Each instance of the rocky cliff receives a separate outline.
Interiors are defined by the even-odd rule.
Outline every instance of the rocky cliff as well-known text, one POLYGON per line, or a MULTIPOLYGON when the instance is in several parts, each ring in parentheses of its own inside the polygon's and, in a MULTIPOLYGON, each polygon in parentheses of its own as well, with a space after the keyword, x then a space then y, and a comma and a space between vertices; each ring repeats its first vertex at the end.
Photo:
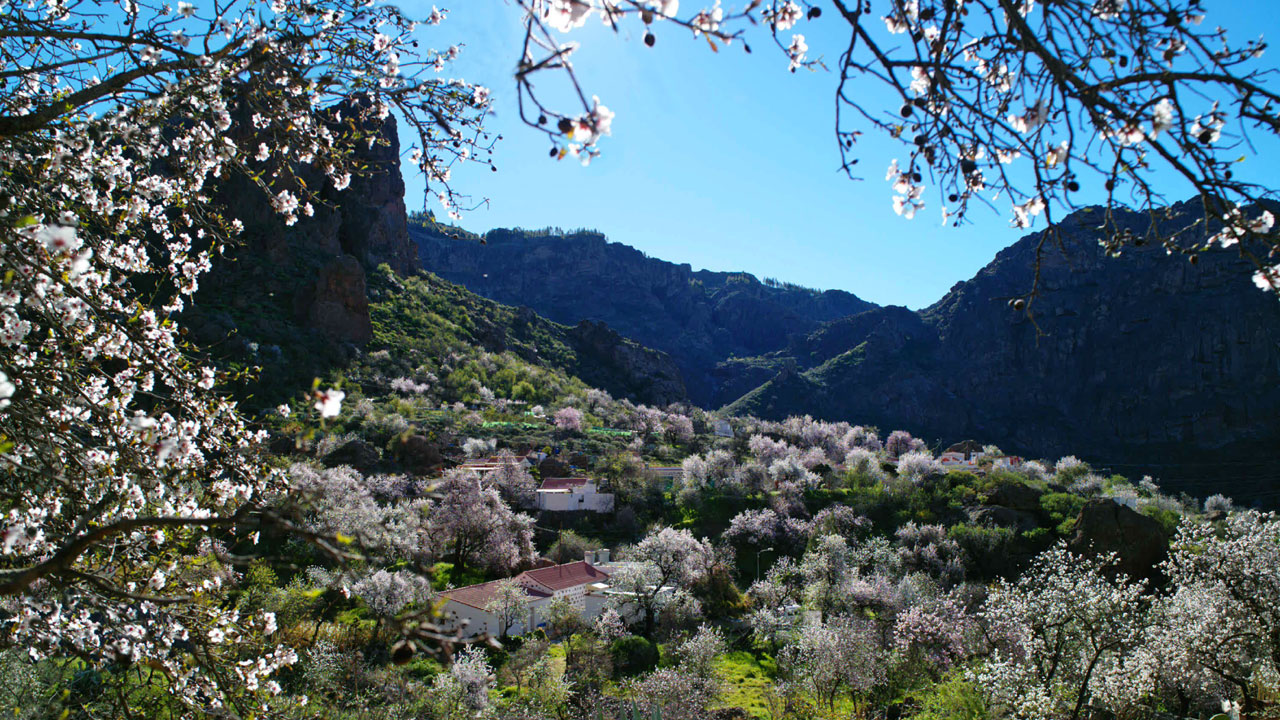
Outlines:
POLYGON ((753 356, 782 349, 792 334, 804 335, 818 328, 821 323, 875 307, 842 290, 821 292, 788 285, 765 284, 746 273, 695 272, 690 267, 653 259, 628 246, 609 242, 597 232, 541 233, 496 229, 481 239, 428 223, 409 227, 424 268, 498 302, 527 306, 558 323, 575 324, 583 320, 600 321, 645 345, 669 353, 679 365, 691 398, 702 405, 716 405, 738 396, 731 387, 727 396, 714 369, 718 362, 737 356, 753 356))
MULTIPOLYGON (((245 227, 238 244, 217 260, 184 318, 196 345, 229 363, 262 367, 261 379, 252 390, 264 404, 275 402, 277 394, 292 394, 331 367, 345 363, 376 334, 370 307, 371 280, 380 280, 380 292, 396 285, 376 272, 381 264, 401 278, 421 274, 417 247, 410 241, 394 116, 371 128, 383 141, 362 147, 356 161, 368 168, 339 193, 320 173, 304 166, 293 170, 309 188, 323 188, 313 215, 286 227, 258 186, 236 175, 217 188, 217 201, 245 227)), ((458 339, 496 352, 505 349, 504 339, 520 333, 519 325, 537 324, 542 338, 551 338, 564 351, 558 354, 523 352, 523 360, 580 376, 585 382, 643 402, 661 404, 687 399, 679 370, 668 356, 627 339, 601 324, 567 328, 528 314, 500 313, 469 303, 479 314, 462 324, 478 329, 476 335, 458 339)), ((451 294, 455 288, 432 278, 436 292, 451 294)))
MULTIPOLYGON (((731 405, 734 410, 776 416, 801 412, 905 429, 932 439, 982 438, 1012 452, 1053 457, 1072 452, 1129 475, 1151 472, 1169 481, 1219 479, 1256 488, 1277 478, 1273 466, 1280 443, 1280 302, 1251 286, 1247 264, 1230 250, 1204 252, 1196 265, 1159 247, 1128 248, 1121 258, 1108 258, 1096 242, 1097 210, 1085 209, 1060 224, 1062 244, 1042 254, 1040 293, 1031 306, 1032 316, 1011 309, 1008 302, 1032 287, 1039 235, 1028 236, 1003 251, 971 280, 957 284, 939 302, 919 313, 885 307, 830 323, 756 365, 793 361, 798 371, 778 370, 775 376, 731 405)), ((1174 206, 1168 225, 1185 227, 1195 218, 1193 205, 1174 206)), ((1131 213, 1123 218, 1138 230, 1147 219, 1131 213)))

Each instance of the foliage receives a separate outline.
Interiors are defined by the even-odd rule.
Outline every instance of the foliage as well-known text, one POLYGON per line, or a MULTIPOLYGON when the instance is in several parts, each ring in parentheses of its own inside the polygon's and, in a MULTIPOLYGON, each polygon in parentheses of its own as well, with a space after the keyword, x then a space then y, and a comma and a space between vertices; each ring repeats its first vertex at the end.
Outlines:
POLYGON ((632 676, 648 672, 657 667, 660 657, 658 648, 652 641, 640 636, 630 635, 616 640, 610 645, 610 651, 612 658, 615 675, 619 677, 632 676))

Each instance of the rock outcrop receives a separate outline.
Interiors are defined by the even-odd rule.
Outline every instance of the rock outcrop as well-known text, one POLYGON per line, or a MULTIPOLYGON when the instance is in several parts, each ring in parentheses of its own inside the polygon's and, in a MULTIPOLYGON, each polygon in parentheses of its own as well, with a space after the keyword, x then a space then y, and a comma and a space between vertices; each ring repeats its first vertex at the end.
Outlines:
POLYGON ((368 165, 368 172, 354 176, 348 188, 342 192, 338 206, 341 218, 337 234, 343 251, 357 258, 364 267, 373 268, 385 262, 400 275, 409 275, 419 268, 416 246, 409 240, 405 199, 405 184, 399 168, 400 152, 395 116, 389 115, 383 120, 371 120, 363 130, 374 133, 377 140, 374 144, 362 147, 360 160, 368 165))
POLYGON ((626 339, 603 323, 585 320, 568 331, 568 336, 579 355, 581 369, 578 374, 585 382, 603 387, 613 386, 615 394, 644 398, 651 404, 664 405, 686 399, 687 395, 679 370, 665 353, 658 353, 626 339))
POLYGON ((1115 569, 1134 578, 1157 579, 1159 565, 1167 556, 1169 539, 1157 521, 1109 499, 1091 499, 1082 509, 1076 522, 1076 533, 1068 546, 1075 552, 1083 554, 1103 554, 1114 553, 1116 558, 1115 569))
MULTIPOLYGON (((304 166, 293 169, 298 179, 321 194, 311 216, 301 215, 293 225, 286 225, 260 187, 236 174, 217 188, 217 201, 245 226, 238 241, 202 282, 204 298, 228 298, 237 310, 252 310, 241 324, 245 336, 283 346, 279 331, 297 334, 298 327, 283 328, 281 323, 294 323, 336 341, 363 344, 372 337, 366 292, 366 273, 384 262, 402 275, 417 271, 417 251, 408 238, 403 182, 398 165, 398 139, 393 115, 364 130, 376 132, 376 142, 361 145, 355 160, 366 167, 365 173, 354 175, 348 188, 339 192, 317 169, 304 166), (273 309, 287 309, 293 317, 273 316, 273 309)), ((331 118, 340 114, 350 122, 350 105, 341 105, 328 112, 331 118)))
POLYGON ((416 475, 427 475, 441 467, 444 462, 443 454, 439 445, 423 435, 415 434, 402 439, 396 444, 395 451, 396 458, 405 470, 416 475))
POLYGON ((372 337, 372 330, 364 269, 356 258, 350 255, 343 255, 334 259, 321 268, 313 286, 297 296, 299 316, 306 325, 338 340, 360 344, 368 342, 372 337))

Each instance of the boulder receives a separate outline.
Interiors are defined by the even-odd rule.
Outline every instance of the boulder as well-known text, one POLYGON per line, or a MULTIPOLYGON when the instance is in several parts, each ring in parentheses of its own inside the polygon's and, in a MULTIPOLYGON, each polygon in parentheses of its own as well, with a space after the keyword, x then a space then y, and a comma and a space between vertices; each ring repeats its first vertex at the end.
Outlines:
POLYGON ((369 473, 376 469, 381 460, 381 455, 376 447, 360 439, 356 439, 348 442, 330 453, 323 458, 323 463, 326 467, 349 466, 363 473, 369 473))
POLYGON ((440 447, 425 436, 421 435, 412 435, 400 441, 396 449, 396 454, 399 461, 409 472, 420 475, 429 473, 443 464, 443 458, 440 447))
POLYGON ((1090 499, 1082 509, 1076 521, 1076 533, 1070 544, 1070 549, 1081 554, 1115 553, 1117 557, 1116 569, 1135 578, 1159 579, 1158 565, 1166 558, 1169 539, 1158 522, 1110 499, 1090 499))
POLYGON ((998 485, 986 495, 985 504, 1001 506, 1028 513, 1037 513, 1041 507, 1040 500, 1043 492, 1035 488, 1019 483, 1003 483, 998 485))
POLYGON ((1031 531, 1040 526, 1037 514, 1009 507, 994 505, 978 507, 970 510, 969 515, 971 522, 979 525, 1010 528, 1022 532, 1031 531))

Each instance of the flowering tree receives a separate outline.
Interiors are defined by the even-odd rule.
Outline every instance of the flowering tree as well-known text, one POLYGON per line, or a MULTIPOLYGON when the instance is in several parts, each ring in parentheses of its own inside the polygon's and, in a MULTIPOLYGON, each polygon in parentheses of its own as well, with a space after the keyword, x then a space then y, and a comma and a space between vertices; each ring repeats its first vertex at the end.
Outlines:
POLYGON ((658 612, 677 599, 678 594, 705 576, 716 561, 714 550, 707 541, 696 539, 688 530, 677 530, 667 527, 653 531, 637 544, 630 559, 634 564, 625 566, 611 578, 611 585, 624 593, 617 602, 623 605, 622 612, 639 610, 643 618, 645 636, 652 636, 658 612))
POLYGON ((684 672, 697 677, 710 679, 714 677, 714 660, 729 649, 723 634, 719 629, 704 624, 690 637, 676 646, 674 654, 678 661, 680 669, 684 672))
POLYGON ((504 502, 495 488, 486 485, 472 472, 450 471, 437 489, 442 498, 429 504, 427 511, 432 539, 442 556, 446 556, 459 565, 506 571, 533 560, 533 519, 527 515, 515 512, 504 502))
POLYGON ((483 609, 494 615, 498 621, 500 638, 505 638, 513 625, 527 614, 529 595, 519 583, 509 578, 498 581, 489 601, 483 609))
MULTIPOLYGON (((352 149, 369 142, 393 109, 417 132, 421 166, 451 208, 458 200, 445 183, 451 165, 482 156, 487 143, 479 124, 488 102, 482 89, 434 76, 450 52, 415 51, 411 21, 393 8, 349 0, 228 2, 201 9, 190 3, 128 2, 101 12, 96 3, 5 4, 0 20, 0 460, 3 486, 3 594, 15 600, 25 618, 8 641, 31 647, 34 654, 72 653, 92 662, 149 662, 179 704, 249 715, 269 673, 291 657, 284 649, 258 652, 249 640, 273 627, 264 620, 239 616, 218 600, 223 574, 210 572, 216 552, 194 563, 192 550, 213 535, 244 538, 269 524, 308 537, 262 504, 285 489, 288 475, 258 462, 259 433, 248 429, 233 404, 214 389, 224 376, 191 358, 175 320, 219 251, 242 227, 213 201, 219 184, 236 176, 258 186, 290 225, 364 171, 352 149)), ((342 392, 319 392, 315 406, 322 419, 338 413, 342 392)))
POLYGON ((780 545, 779 551, 786 553, 805 540, 809 529, 809 523, 793 518, 780 516, 774 509, 765 508, 758 510, 745 510, 734 517, 722 536, 725 540, 760 549, 773 545, 780 545))
POLYGON ((967 658, 969 650, 969 641, 975 625, 972 619, 954 598, 942 597, 909 608, 898 614, 893 627, 893 641, 896 649, 925 663, 929 670, 940 674, 967 658))
POLYGON ((583 413, 576 408, 570 407, 566 407, 559 410, 554 414, 553 419, 556 427, 561 430, 570 431, 580 431, 582 428, 583 413))
POLYGON ((955 584, 964 578, 964 568, 962 560, 962 550, 957 542, 947 534, 946 529, 940 525, 917 524, 911 520, 894 532, 899 557, 905 569, 924 572, 949 584, 955 584))
POLYGON ((1199 0, 875 0, 869 1, 755 0, 736 13, 698 6, 685 12, 672 0, 519 0, 526 14, 526 38, 517 76, 523 119, 555 142, 558 155, 594 156, 598 137, 609 133, 612 113, 580 89, 581 110, 559 115, 535 96, 531 79, 542 72, 564 72, 576 88, 570 56, 576 47, 558 38, 596 16, 618 31, 641 23, 645 45, 653 46, 663 26, 705 36, 713 49, 736 42, 748 49, 749 29, 760 20, 792 70, 814 65, 798 24, 806 18, 815 23, 826 4, 849 29, 849 40, 838 60, 836 139, 845 172, 854 174, 859 136, 872 129, 902 143, 905 158, 888 167, 895 210, 908 219, 925 208, 926 180, 938 188, 944 221, 958 224, 967 218, 971 204, 1002 198, 1014 227, 1030 227, 1040 213, 1052 224, 1057 213, 1103 197, 1107 210, 1100 219, 1104 247, 1117 255, 1125 245, 1158 242, 1190 257, 1211 246, 1235 247, 1257 267, 1253 279, 1264 290, 1280 290, 1280 228, 1259 201, 1277 199, 1276 191, 1233 169, 1239 161, 1259 154, 1249 135, 1270 139, 1280 133, 1274 114, 1280 95, 1268 86, 1275 72, 1259 62, 1266 45, 1260 40, 1235 41, 1210 21, 1199 0), (1201 220, 1180 238, 1161 223, 1169 182, 1156 180, 1163 173, 1198 198, 1201 220), (1111 210, 1124 203, 1138 207, 1149 219, 1142 232, 1126 229, 1111 210), (880 84, 893 99, 888 108, 874 103, 884 94, 868 92, 863 83, 880 84))
POLYGON ((752 584, 748 591, 753 608, 748 620, 756 637, 771 643, 778 643, 790 634, 802 619, 801 608, 805 593, 805 577, 789 557, 784 557, 770 567, 765 578, 752 584))
POLYGON ((1217 680, 1233 689, 1244 717, 1255 717, 1262 710, 1260 678, 1274 677, 1280 667, 1280 580, 1275 570, 1280 564, 1280 521, 1273 515, 1249 511, 1231 514, 1221 527, 1185 520, 1173 541, 1165 569, 1176 589, 1157 605, 1152 654, 1180 668, 1178 683, 1188 692, 1204 691, 1207 681, 1217 680))
POLYGON ((351 588, 352 592, 362 599, 371 610, 380 617, 393 617, 410 605, 423 603, 435 597, 428 581, 418 573, 402 571, 391 572, 381 569, 355 582, 351 588))
POLYGON ((493 671, 481 646, 471 646, 456 655, 452 664, 447 671, 436 675, 425 698, 431 711, 431 717, 443 720, 481 720, 498 717, 497 709, 489 695, 495 684, 493 671))
POLYGON ((981 614, 993 635, 1005 638, 986 666, 974 672, 974 679, 988 691, 991 701, 1006 708, 1012 716, 1023 718, 1079 718, 1095 694, 1100 678, 1114 672, 1128 653, 1140 644, 1148 619, 1144 583, 1132 581, 1122 575, 1107 575, 1108 556, 1090 558, 1074 555, 1062 543, 1039 555, 1025 574, 1014 583, 1001 582, 993 588, 981 614))
POLYGON ((778 653, 779 669, 786 677, 802 686, 830 711, 834 711, 837 700, 846 693, 857 703, 865 701, 868 692, 884 682, 887 664, 878 633, 872 621, 859 617, 836 617, 821 623, 805 625, 793 640, 778 653))
POLYGON ((522 462, 510 451, 504 450, 497 455, 499 463, 497 468, 487 473, 484 479, 486 483, 498 489, 504 499, 510 503, 527 507, 534 504, 537 487, 537 483, 522 462))
POLYGON ((898 477, 909 480, 917 484, 932 476, 940 474, 943 466, 926 451, 912 451, 903 454, 898 458, 897 471, 898 477))
POLYGON ((909 432, 902 430, 895 430, 889 435, 884 444, 884 449, 891 457, 896 459, 907 453, 918 450, 923 449, 923 442, 913 437, 909 432))
POLYGON ((626 683, 624 689, 648 716, 674 720, 701 720, 709 716, 710 707, 717 697, 717 689, 714 683, 707 678, 685 672, 680 668, 661 668, 626 683))

